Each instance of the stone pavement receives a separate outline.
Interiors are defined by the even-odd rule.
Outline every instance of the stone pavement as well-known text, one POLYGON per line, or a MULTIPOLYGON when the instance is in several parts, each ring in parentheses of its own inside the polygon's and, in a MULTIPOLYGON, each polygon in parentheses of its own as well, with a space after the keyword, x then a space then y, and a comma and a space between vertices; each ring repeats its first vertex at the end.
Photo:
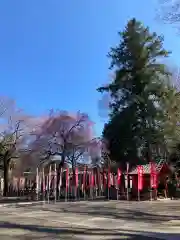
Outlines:
POLYGON ((5 240, 29 240, 42 239, 46 240, 57 239, 70 239, 79 240, 83 239, 87 240, 104 239, 110 240, 117 239, 143 240, 144 239, 180 239, 180 201, 152 202, 135 202, 107 201, 99 201, 97 202, 81 202, 41 204, 21 205, 0 206, 0 239, 5 240))

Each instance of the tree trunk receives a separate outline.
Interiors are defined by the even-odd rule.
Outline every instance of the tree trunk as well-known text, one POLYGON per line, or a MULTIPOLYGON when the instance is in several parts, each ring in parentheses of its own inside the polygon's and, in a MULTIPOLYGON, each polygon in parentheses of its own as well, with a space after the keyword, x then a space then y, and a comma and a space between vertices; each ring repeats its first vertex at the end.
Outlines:
POLYGON ((149 143, 150 142, 147 142, 146 147, 146 152, 145 156, 146 160, 148 163, 152 161, 152 156, 151 147, 149 143))
POLYGON ((9 181, 8 182, 9 178, 8 180, 9 175, 8 177, 9 169, 9 161, 5 156, 4 159, 4 183, 3 196, 6 197, 8 196, 8 187, 9 183, 8 185, 9 181))

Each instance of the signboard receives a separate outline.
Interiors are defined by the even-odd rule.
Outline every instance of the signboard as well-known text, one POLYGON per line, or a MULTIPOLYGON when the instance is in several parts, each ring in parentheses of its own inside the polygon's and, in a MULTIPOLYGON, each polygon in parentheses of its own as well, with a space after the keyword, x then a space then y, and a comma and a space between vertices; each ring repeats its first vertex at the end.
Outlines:
POLYGON ((132 176, 126 175, 125 176, 125 188, 130 190, 127 191, 131 191, 132 187, 132 176))

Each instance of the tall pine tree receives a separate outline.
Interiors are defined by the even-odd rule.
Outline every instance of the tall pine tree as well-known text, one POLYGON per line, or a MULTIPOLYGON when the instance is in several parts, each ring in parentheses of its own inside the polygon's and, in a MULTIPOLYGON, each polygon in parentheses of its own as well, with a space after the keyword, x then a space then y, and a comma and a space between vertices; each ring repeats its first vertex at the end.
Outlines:
POLYGON ((109 123, 104 126, 103 136, 108 142, 108 146, 111 158, 122 163, 127 160, 133 163, 137 162, 137 158, 141 155, 148 161, 150 160, 152 153, 152 146, 156 144, 162 145, 164 142, 164 136, 162 132, 162 123, 165 117, 163 113, 162 104, 162 97, 164 94, 166 82, 168 82, 171 76, 165 65, 161 63, 163 58, 168 57, 169 53, 163 47, 163 37, 159 36, 155 33, 150 33, 149 28, 145 27, 135 19, 131 19, 128 23, 124 31, 119 33, 120 38, 120 42, 115 48, 111 48, 109 55, 108 55, 111 59, 111 68, 115 73, 115 77, 111 83, 104 87, 98 89, 99 92, 109 92, 111 96, 111 100, 110 107, 111 111, 109 123))

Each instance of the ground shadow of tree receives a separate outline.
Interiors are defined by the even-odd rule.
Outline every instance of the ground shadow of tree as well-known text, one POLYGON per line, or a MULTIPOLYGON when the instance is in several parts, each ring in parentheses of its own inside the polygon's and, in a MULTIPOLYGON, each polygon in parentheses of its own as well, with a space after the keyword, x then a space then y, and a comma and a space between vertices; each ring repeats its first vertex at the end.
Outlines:
POLYGON ((141 221, 146 222, 154 222, 159 223, 168 221, 173 220, 180 220, 180 216, 169 215, 159 214, 146 212, 141 210, 131 209, 124 209, 119 211, 118 209, 115 209, 109 206, 105 206, 101 207, 97 206, 87 206, 86 209, 86 211, 84 211, 80 209, 78 212, 74 209, 65 209, 62 211, 67 212, 68 212, 86 214, 94 216, 102 216, 116 219, 129 220, 133 220, 141 222, 141 221))
MULTIPOLYGON (((153 233, 145 232, 141 232, 137 231, 135 232, 125 231, 119 232, 116 230, 95 229, 89 228, 75 228, 71 227, 63 228, 54 228, 50 226, 46 227, 34 225, 20 224, 7 222, 7 221, 2 222, 1 220, 0 225, 0 235, 1 239, 15 240, 19 239, 20 240, 28 240, 45 239, 43 240, 50 239, 80 239, 86 239, 86 237, 91 236, 97 237, 97 239, 102 238, 108 240, 120 239, 123 237, 124 239, 135 240, 146 240, 144 239, 151 240, 159 239, 155 237, 167 238, 168 234, 162 234, 161 232, 161 237, 157 232, 156 235, 150 237, 146 236, 151 234, 153 233), (9 237, 8 234, 2 234, 2 229, 8 229, 11 233, 12 229, 15 233, 9 237), (28 232, 22 235, 18 234, 13 230, 23 230, 28 231, 28 232)), ((179 235, 177 234, 171 234, 172 240, 179 239, 179 235)))
POLYGON ((131 221, 145 222, 148 223, 156 223, 158 224, 172 220, 180 220, 180 216, 160 214, 157 214, 156 211, 150 212, 147 211, 147 209, 142 209, 144 210, 139 209, 125 208, 116 208, 115 206, 109 205, 103 205, 102 201, 102 205, 98 205, 84 204, 83 202, 77 206, 78 205, 70 203, 62 204, 58 204, 50 205, 46 204, 42 205, 33 205, 23 206, 19 205, 18 208, 24 208, 29 211, 33 211, 40 210, 49 212, 69 214, 69 213, 76 214, 87 215, 93 217, 101 217, 115 219, 131 221))
MULTIPOLYGON (((161 214, 156 214, 156 212, 151 213, 147 211, 143 210, 131 209, 126 208, 124 209, 118 209, 112 206, 107 205, 103 206, 103 204, 101 205, 91 205, 83 204, 83 203, 77 207, 77 205, 76 204, 55 205, 53 205, 58 207, 52 207, 52 208, 47 204, 48 205, 39 206, 42 211, 53 212, 58 213, 70 214, 68 213, 86 215, 93 217, 101 217, 115 219, 131 221, 145 222, 148 223, 156 223, 158 224, 172 220, 180 220, 180 216, 169 215, 161 214)), ((25 209, 29 209, 29 211, 35 211, 35 206, 30 205, 25 207, 27 208, 25 209)), ((26 208, 23 206, 19 206, 21 209, 21 207, 26 208)))

